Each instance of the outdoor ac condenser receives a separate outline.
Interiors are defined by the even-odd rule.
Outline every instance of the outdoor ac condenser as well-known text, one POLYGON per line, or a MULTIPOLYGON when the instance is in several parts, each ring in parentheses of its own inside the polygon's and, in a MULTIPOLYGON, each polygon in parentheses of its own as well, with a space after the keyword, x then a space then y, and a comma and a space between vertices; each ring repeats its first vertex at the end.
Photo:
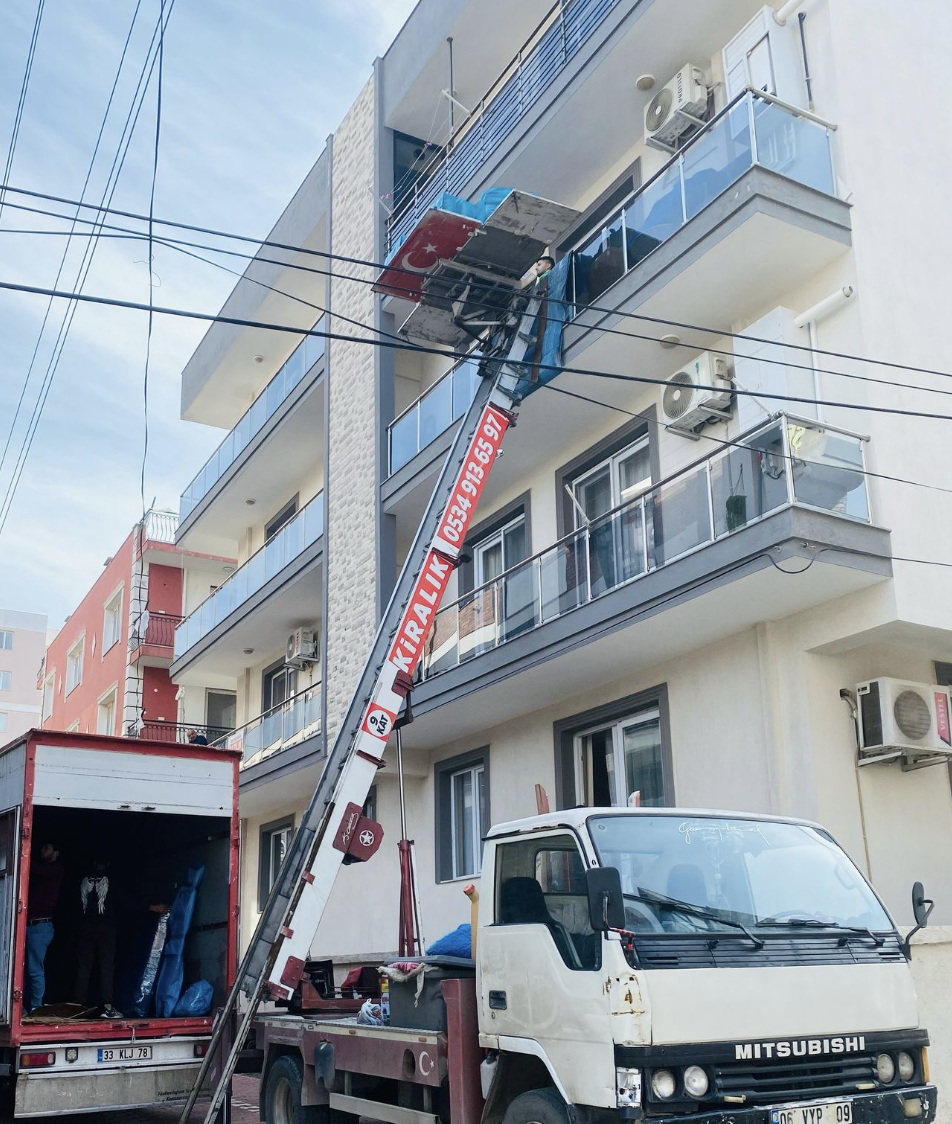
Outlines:
POLYGON ((699 355, 694 362, 682 368, 669 378, 662 392, 662 412, 665 423, 676 430, 690 431, 708 420, 719 417, 730 407, 732 386, 730 369, 726 357, 705 352, 699 355))
POLYGON ((950 694, 948 688, 940 685, 916 683, 887 677, 880 677, 857 685, 860 765, 878 761, 901 759, 907 767, 940 762, 952 756, 952 731, 950 727, 950 694))
POLYGON ((302 667, 304 663, 314 659, 316 650, 315 635, 311 630, 300 628, 289 634, 286 651, 286 665, 302 667))
POLYGON ((645 109, 645 136, 647 142, 665 149, 671 149, 683 133, 707 117, 708 95, 703 73, 699 68, 686 63, 669 82, 652 97, 645 109))

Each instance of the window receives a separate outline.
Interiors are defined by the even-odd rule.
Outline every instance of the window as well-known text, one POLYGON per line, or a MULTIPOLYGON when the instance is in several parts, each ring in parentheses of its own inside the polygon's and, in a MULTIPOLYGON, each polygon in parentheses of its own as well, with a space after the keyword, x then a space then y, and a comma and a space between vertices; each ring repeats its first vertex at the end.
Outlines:
POLYGON ((12 673, 9 671, 0 671, 0 691, 10 691, 12 688, 12 673))
POLYGON ((294 821, 292 816, 263 825, 260 829, 259 840, 259 865, 258 910, 262 911, 279 872, 290 845, 294 831, 294 821))
POLYGON ((8 714, 4 712, 0 712, 0 734, 4 734, 7 730, 8 718, 8 714))
POLYGON ((55 680, 55 671, 44 680, 41 718, 42 721, 46 721, 51 717, 53 709, 55 680))
POLYGON ((102 639, 102 651, 103 655, 119 641, 121 633, 122 596, 123 596, 121 586, 106 603, 104 607, 104 613, 102 639))
POLYGON ((436 767, 437 882, 479 875, 481 868, 482 838, 489 825, 489 764, 487 748, 439 763, 436 767))
POLYGON ((65 692, 67 695, 82 682, 83 669, 84 635, 77 642, 70 650, 67 655, 67 662, 65 692))
POLYGON ((264 533, 265 541, 270 539, 296 515, 298 508, 298 499, 296 495, 287 505, 283 508, 266 524, 264 533))
POLYGON ((14 634, 12 630, 0 630, 0 650, 12 650, 14 634))
POLYGON ((495 917, 498 924, 540 924, 547 928, 563 960, 569 968, 576 970, 594 970, 600 966, 600 937, 592 930, 589 919, 585 866, 574 836, 563 834, 500 844, 496 851, 495 917))
POLYGON ((206 726, 230 731, 235 728, 236 718, 236 693, 209 689, 206 693, 206 726))
POLYGON ((377 788, 374 784, 370 789, 366 800, 363 806, 362 813, 366 818, 377 821, 377 788))
POLYGON ((557 789, 560 806, 624 807, 633 803, 637 792, 640 806, 664 806, 673 803, 673 780, 668 739, 667 692, 663 686, 555 723, 557 789))
POLYGON ((116 731, 115 725, 116 721, 116 687, 114 686, 100 699, 97 709, 97 733, 104 735, 114 735, 116 731))

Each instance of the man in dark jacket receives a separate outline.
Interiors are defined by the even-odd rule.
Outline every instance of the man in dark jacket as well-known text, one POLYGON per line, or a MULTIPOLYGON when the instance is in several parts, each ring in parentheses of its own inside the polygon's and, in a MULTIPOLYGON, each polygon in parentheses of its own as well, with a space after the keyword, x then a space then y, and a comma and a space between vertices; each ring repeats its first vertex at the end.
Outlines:
POLYGON ((53 843, 47 841, 32 859, 30 869, 27 908, 26 939, 26 957, 24 985, 24 1010, 26 1014, 43 1005, 45 994, 45 956, 54 935, 53 917, 65 871, 64 865, 59 862, 59 852, 53 843))

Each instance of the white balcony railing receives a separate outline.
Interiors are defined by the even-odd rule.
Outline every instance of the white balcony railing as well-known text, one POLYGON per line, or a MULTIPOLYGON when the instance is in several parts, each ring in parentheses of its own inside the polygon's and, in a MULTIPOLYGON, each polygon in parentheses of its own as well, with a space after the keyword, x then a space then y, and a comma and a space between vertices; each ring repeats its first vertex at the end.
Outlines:
POLYGON ((639 497, 597 517, 548 548, 439 610, 427 639, 420 673, 428 679, 734 533, 787 506, 802 506, 865 523, 870 522, 863 439, 831 426, 782 414, 724 450, 654 486, 639 497))
POLYGON ((466 413, 473 399, 479 380, 477 359, 467 359, 452 367, 405 409, 389 426, 389 473, 393 474, 466 413))
POLYGON ((217 626, 240 608, 272 578, 299 556, 324 533, 324 499, 322 491, 312 499, 255 553, 185 618, 175 631, 174 658, 178 660, 217 626))

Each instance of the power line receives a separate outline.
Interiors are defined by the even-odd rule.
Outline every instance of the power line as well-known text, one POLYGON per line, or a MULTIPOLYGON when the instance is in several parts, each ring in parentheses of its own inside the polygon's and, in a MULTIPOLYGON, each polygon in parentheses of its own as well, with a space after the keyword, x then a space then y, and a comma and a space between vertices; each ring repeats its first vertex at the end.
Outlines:
MULTIPOLYGON (((907 383, 818 366, 812 363, 808 364, 765 356, 753 356, 724 349, 709 347, 708 351, 734 359, 747 359, 760 364, 803 370, 811 374, 822 374, 885 386, 891 389, 901 388, 925 393, 952 395, 952 390, 907 383)), ((175 239, 165 235, 165 244, 172 246, 187 246, 240 258, 249 262, 278 265, 284 268, 370 285, 375 283, 374 278, 362 278, 257 254, 251 254, 187 240, 175 239)), ((662 338, 600 325, 590 325, 587 330, 660 344, 665 342, 662 338)), ((760 337, 745 337, 738 333, 722 332, 719 328, 695 326, 695 330, 714 335, 726 335, 738 338, 748 338, 777 347, 787 347, 786 342, 766 340, 760 337)), ((120 231, 133 238, 145 238, 144 234, 126 227, 103 223, 105 229, 120 231)), ((53 217, 66 218, 56 212, 14 204, 8 205, 21 210, 53 217)), ((871 358, 839 353, 844 358, 874 365, 880 361, 871 358)), ((696 345, 683 341, 670 341, 670 346, 694 351, 699 349, 696 345)), ((301 253, 311 253, 334 259, 337 255, 298 247, 301 253)), ((943 375, 952 378, 952 373, 910 368, 925 374, 943 375)), ((576 316, 581 311, 599 310, 597 306, 580 306, 576 316)), ((798 349, 812 351, 804 345, 795 345, 798 349)), ((93 225, 95 220, 78 220, 93 225)), ((502 311, 503 305, 494 306, 496 311, 502 311)), ((363 263, 369 266, 375 265, 370 261, 363 263)), ((346 257, 345 261, 351 262, 355 260, 346 257)), ((618 311, 619 316, 629 315, 618 311)), ((885 361, 884 366, 893 366, 885 361)), ((660 323, 671 323, 660 319, 660 323)), ((282 245, 264 242, 268 245, 282 245)), ((244 277, 251 282, 251 277, 244 277)))
MULTIPOLYGON (((39 424, 79 304, 77 299, 72 302, 60 326, 45 376, 30 419, 4 499, 0 507, 0 535, 5 527, 39 424)), ((140 73, 101 198, 100 206, 111 204, 114 196, 156 62, 157 52, 153 53, 157 35, 170 18, 176 0, 170 0, 164 25, 157 24, 153 32, 140 73)), ((98 242, 94 238, 87 246, 77 276, 80 294, 88 276, 98 242)), ((83 207, 94 207, 92 204, 79 203, 83 207)))
MULTIPOLYGON (((824 354, 852 361, 952 379, 952 372, 842 352, 830 351, 799 344, 790 344, 757 336, 727 331, 712 326, 694 325, 591 304, 577 305, 578 311, 595 311, 622 318, 640 319, 665 325, 682 327, 707 334, 717 335, 817 354, 824 354)), ((421 275, 418 271, 399 266, 297 245, 165 219, 154 219, 159 225, 225 239, 284 250, 294 253, 358 266, 378 272, 385 270, 419 279, 421 275)), ((7 190, 13 193, 64 205, 78 205, 75 200, 7 185, 7 190)), ((141 222, 147 222, 149 216, 134 212, 82 203, 82 207, 141 222)), ((801 369, 845 377, 861 377, 849 373, 810 366, 801 369)), ((329 275, 363 284, 374 284, 377 279, 338 274, 329 275)), ((782 360, 767 360, 758 356, 733 356, 785 366, 799 366, 782 360)), ((288 261, 273 262, 290 269, 305 269, 301 265, 288 261)), ((660 343, 660 338, 651 336, 639 337, 631 333, 619 333, 660 343)), ((589 329, 607 332, 618 331, 590 324, 589 329)), ((680 342, 672 345, 698 350, 695 345, 680 342)), ((53 212, 39 211, 54 217, 66 218, 53 212)), ((270 261, 254 254, 250 260, 270 261)), ((928 390, 932 388, 915 386, 911 389, 928 390)))
MULTIPOLYGON (((126 56, 141 4, 138 0, 125 40, 119 62, 80 194, 80 200, 84 199, 88 188, 126 56)), ((51 297, 47 304, 9 429, 0 458, 0 471, 2 471, 22 408, 53 304, 51 297)), ((57 285, 65 267, 72 238, 79 220, 79 209, 77 205, 69 231, 65 232, 66 242, 53 284, 57 285)), ((10 204, 11 208, 20 209, 17 204, 10 204)), ((90 236, 92 232, 82 232, 83 235, 90 236)))
MULTIPOLYGON (((28 91, 45 4, 45 0, 38 0, 36 12, 16 109, 3 175, 3 185, 9 181, 18 140, 28 91)), ((6 193, 6 189, 0 186, 0 216, 2 216, 6 193)))
MULTIPOLYGON (((203 321, 327 339, 340 342, 367 344, 388 349, 435 355, 456 361, 474 359, 474 354, 386 339, 351 336, 314 328, 304 329, 294 326, 162 306, 149 306, 143 303, 4 281, 0 281, 0 289, 21 292, 138 311, 148 312, 151 307, 155 313, 203 321)), ((733 393, 740 396, 852 410, 861 412, 947 421, 952 421, 952 415, 826 399, 814 399, 807 396, 780 394, 734 388, 733 393)), ((627 375, 587 368, 513 360, 498 361, 538 370, 603 378, 666 387, 670 385, 667 380, 648 376, 627 375)), ((705 385, 693 383, 680 383, 684 389, 709 390, 705 385)))

